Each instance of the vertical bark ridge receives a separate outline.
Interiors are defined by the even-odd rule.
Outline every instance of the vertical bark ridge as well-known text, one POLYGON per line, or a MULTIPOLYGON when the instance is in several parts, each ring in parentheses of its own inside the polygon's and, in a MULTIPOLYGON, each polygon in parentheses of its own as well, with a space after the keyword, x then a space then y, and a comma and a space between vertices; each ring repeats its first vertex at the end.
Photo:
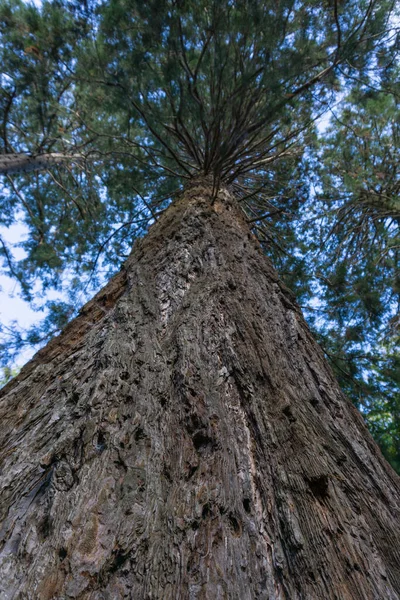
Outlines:
POLYGON ((294 300, 263 255, 228 190, 221 190, 215 199, 206 183, 198 182, 184 192, 136 246, 123 271, 82 312, 81 316, 2 391, 0 407, 1 528, 0 533, 0 588, 2 598, 161 599, 284 599, 371 600, 400 598, 400 565, 399 479, 383 459, 359 415, 339 389, 294 300))

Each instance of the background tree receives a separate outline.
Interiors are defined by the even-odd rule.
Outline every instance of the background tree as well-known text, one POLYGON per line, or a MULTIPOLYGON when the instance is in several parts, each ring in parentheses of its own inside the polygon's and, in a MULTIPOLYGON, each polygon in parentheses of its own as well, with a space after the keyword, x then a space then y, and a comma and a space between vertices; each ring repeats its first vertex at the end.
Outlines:
POLYGON ((364 413, 385 454, 398 469, 399 465, 399 397, 398 358, 399 260, 398 253, 399 231, 399 125, 398 71, 386 57, 386 64, 393 70, 379 84, 379 88, 358 81, 347 98, 342 101, 340 110, 334 110, 331 128, 326 133, 317 153, 320 160, 316 182, 316 203, 312 209, 318 222, 317 227, 321 242, 315 246, 318 253, 314 266, 320 299, 317 318, 312 319, 321 336, 321 343, 331 358, 341 385, 364 413))

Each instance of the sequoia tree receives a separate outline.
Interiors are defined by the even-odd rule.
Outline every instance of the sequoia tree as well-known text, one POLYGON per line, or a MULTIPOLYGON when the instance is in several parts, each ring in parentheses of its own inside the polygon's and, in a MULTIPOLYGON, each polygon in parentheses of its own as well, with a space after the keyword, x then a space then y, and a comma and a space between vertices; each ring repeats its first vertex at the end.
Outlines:
POLYGON ((384 56, 381 79, 389 72, 394 47, 390 22, 391 2, 209 2, 145 2, 113 0, 98 6, 51 2, 38 9, 18 3, 2 5, 1 21, 7 25, 2 50, 7 71, 2 80, 2 128, 5 219, 23 209, 31 233, 23 262, 18 266, 3 244, 3 255, 28 298, 36 276, 48 287, 68 272, 73 295, 80 289, 79 268, 94 276, 103 250, 114 244, 106 259, 114 264, 125 250, 126 240, 119 235, 133 224, 152 223, 145 236, 138 235, 128 259, 104 288, 2 389, 0 408, 1 499, 0 587, 3 598, 168 599, 182 598, 389 599, 400 599, 400 488, 398 476, 384 460, 358 412, 342 392, 293 295, 279 277, 264 249, 290 230, 286 213, 299 209, 307 175, 297 165, 311 136, 310 123, 339 87, 363 76, 384 56))

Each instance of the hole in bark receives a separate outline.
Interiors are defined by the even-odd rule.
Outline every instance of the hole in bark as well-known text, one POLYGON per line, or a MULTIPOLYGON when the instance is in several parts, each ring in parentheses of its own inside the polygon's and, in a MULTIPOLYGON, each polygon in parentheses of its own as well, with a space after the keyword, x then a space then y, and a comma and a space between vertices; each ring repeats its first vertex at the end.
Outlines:
POLYGON ((38 525, 38 532, 40 537, 44 539, 48 537, 50 535, 52 528, 52 522, 49 516, 45 515, 42 520, 38 525))
POLYGON ((127 471, 127 467, 125 463, 119 458, 118 459, 113 461, 113 463, 118 470, 122 470, 127 471))
POLYGON ((197 414, 192 414, 187 417, 186 421, 186 425, 187 431, 191 434, 195 431, 200 429, 203 425, 199 418, 197 414))
POLYGON ((95 445, 96 449, 99 453, 101 453, 107 448, 106 439, 104 432, 100 431, 97 433, 97 437, 95 445))
POLYGON ((169 470, 167 466, 164 466, 163 471, 163 473, 168 482, 170 483, 172 482, 172 478, 169 470))
POLYGON ((203 506, 202 513, 202 518, 205 519, 211 514, 211 507, 209 503, 207 503, 203 506))
POLYGON ((201 452, 208 448, 212 448, 213 446, 213 440, 206 433, 202 431, 199 431, 194 434, 192 439, 195 449, 199 452, 201 452))
POLYGON ((109 573, 113 573, 117 571, 126 561, 128 557, 128 555, 121 550, 119 549, 120 550, 115 550, 113 551, 113 555, 112 562, 109 569, 109 573))
POLYGON ((188 469, 188 471, 186 479, 187 480, 191 479, 191 478, 197 470, 198 469, 198 465, 190 465, 188 469))
POLYGON ((345 453, 341 454, 337 457, 336 461, 339 466, 346 462, 347 461, 347 457, 345 453))
POLYGON ((251 511, 250 504, 250 499, 246 498, 243 499, 243 504, 244 510, 248 513, 252 512, 251 511))
POLYGON ((137 442, 146 438, 146 435, 144 431, 140 426, 135 433, 134 438, 136 442, 137 442))
POLYGON ((294 416, 290 405, 286 405, 282 410, 282 411, 289 420, 291 422, 292 422, 296 421, 296 417, 294 416))
POLYGON ((125 371, 121 373, 120 374, 119 376, 121 380, 126 381, 129 379, 129 373, 126 371, 125 371))
POLYGON ((327 475, 322 475, 306 480, 314 496, 321 498, 325 498, 328 494, 329 479, 327 475))
POLYGON ((199 522, 197 521, 193 521, 191 525, 192 530, 198 530, 199 528, 199 522))
POLYGON ((237 537, 241 535, 241 526, 239 522, 235 516, 231 513, 228 516, 228 521, 230 526, 233 531, 234 535, 237 537))
POLYGON ((78 403, 80 397, 79 393, 74 391, 71 395, 69 400, 70 400, 71 403, 76 404, 78 403))
POLYGON ((319 406, 319 400, 316 396, 312 396, 310 399, 310 401, 311 405, 315 408, 319 406))
POLYGON ((65 559, 67 556, 67 550, 63 547, 61 547, 58 552, 58 555, 61 561, 65 559))

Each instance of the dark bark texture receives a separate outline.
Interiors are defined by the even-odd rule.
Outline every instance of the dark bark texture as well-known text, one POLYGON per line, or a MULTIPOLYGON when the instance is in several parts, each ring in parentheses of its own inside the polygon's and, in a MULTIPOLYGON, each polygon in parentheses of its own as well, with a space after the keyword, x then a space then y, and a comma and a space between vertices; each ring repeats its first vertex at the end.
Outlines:
POLYGON ((41 351, 3 391, 0 406, 1 526, 0 579, 1 599, 170 600, 252 600, 256 599, 387 600, 400 598, 400 480, 384 460, 356 410, 342 394, 289 291, 282 284, 252 234, 228 190, 222 189, 214 199, 208 186, 197 181, 181 195, 135 247, 123 271, 90 302, 63 334, 41 351))

